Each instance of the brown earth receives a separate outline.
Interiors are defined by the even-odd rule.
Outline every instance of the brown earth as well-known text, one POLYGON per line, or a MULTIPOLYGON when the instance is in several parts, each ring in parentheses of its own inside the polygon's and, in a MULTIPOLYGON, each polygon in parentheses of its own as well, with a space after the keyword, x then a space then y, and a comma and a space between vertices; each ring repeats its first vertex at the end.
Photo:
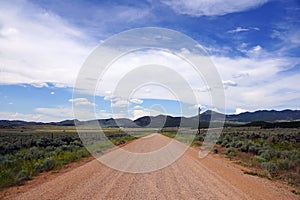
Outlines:
MULTIPOLYGON (((299 199, 298 196, 289 191, 289 188, 280 184, 276 184, 270 180, 254 176, 246 175, 238 168, 227 161, 217 156, 209 155, 203 159, 198 158, 198 151, 192 148, 188 148, 184 155, 175 162, 167 167, 150 173, 135 174, 117 171, 108 167, 96 160, 79 164, 74 164, 73 170, 61 170, 64 171, 54 174, 44 174, 44 181, 38 181, 34 180, 24 186, 11 188, 2 191, 0 196, 4 199, 22 199, 26 200, 31 199, 100 199, 240 199, 262 199, 266 200, 270 199, 274 200, 281 199, 299 199)), ((152 137, 142 138, 129 143, 122 148, 128 151, 139 152, 149 152, 160 148, 171 141, 172 139, 166 137, 158 134, 153 134, 152 137)))

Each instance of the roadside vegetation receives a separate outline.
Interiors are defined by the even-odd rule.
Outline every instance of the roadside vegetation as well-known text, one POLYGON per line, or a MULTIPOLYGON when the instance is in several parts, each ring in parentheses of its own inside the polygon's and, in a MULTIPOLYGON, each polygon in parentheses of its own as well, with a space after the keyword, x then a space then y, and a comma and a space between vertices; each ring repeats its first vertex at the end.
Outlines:
MULTIPOLYGON (((42 172, 54 170, 55 171, 60 169, 65 165, 72 162, 78 161, 83 158, 89 156, 90 154, 82 143, 74 127, 48 127, 36 127, 30 128, 0 129, 0 189, 11 186, 23 184, 28 180, 42 172)), ((129 136, 118 129, 111 128, 106 131, 106 135, 114 145, 119 145, 136 138, 135 136, 129 136)), ((104 142, 97 146, 97 151, 103 151, 112 146, 104 142)), ((93 132, 94 135, 98 133, 93 132)))
MULTIPOLYGON (((231 159, 236 163, 244 166, 248 168, 245 173, 258 176, 267 177, 271 179, 280 179, 300 189, 300 128, 270 128, 246 127, 228 127, 223 129, 222 135, 221 135, 212 151, 214 153, 222 154, 231 159)), ((192 144, 201 146, 207 130, 202 129, 200 135, 197 135, 192 144)), ((162 130, 162 134, 169 137, 175 137, 177 130, 167 129, 162 130)))

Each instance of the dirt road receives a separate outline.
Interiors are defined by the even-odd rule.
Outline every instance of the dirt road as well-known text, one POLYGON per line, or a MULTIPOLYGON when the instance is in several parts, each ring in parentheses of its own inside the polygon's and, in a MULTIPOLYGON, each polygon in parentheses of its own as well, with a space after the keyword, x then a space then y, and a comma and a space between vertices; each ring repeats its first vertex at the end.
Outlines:
MULTIPOLYGON (((299 198, 288 190, 273 183, 269 180, 244 174, 241 170, 236 168, 224 160, 211 156, 201 159, 197 157, 197 151, 189 147, 187 152, 179 159, 171 165, 160 170, 149 173, 140 174, 136 174, 121 172, 110 168, 94 160, 63 174, 58 176, 53 179, 36 186, 23 193, 6 197, 9 199, 73 199, 86 199, 90 200, 95 199, 239 199, 262 199, 266 200, 270 199, 274 200, 279 199, 297 199, 299 198)), ((164 144, 168 143, 171 139, 155 133, 152 137, 142 138, 134 141, 125 146, 124 149, 129 150, 137 150, 141 152, 147 152, 160 147, 164 144)))

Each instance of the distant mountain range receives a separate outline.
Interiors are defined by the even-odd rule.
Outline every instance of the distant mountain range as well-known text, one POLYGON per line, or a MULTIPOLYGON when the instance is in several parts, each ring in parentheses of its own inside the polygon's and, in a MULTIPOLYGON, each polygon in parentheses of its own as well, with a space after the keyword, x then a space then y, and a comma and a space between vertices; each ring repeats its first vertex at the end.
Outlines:
MULTIPOLYGON (((199 119, 198 116, 190 117, 175 117, 163 115, 159 115, 154 117, 150 116, 146 116, 139 118, 134 121, 126 118, 116 119, 108 118, 110 119, 104 119, 85 121, 71 120, 67 120, 59 122, 44 123, 40 122, 13 121, 5 120, 0 120, 0 128, 11 128, 23 126, 53 125, 58 126, 74 126, 75 122, 80 125, 92 125, 99 122, 102 127, 176 127, 180 126, 187 127, 192 127, 196 128, 199 119)), ((264 110, 252 112, 246 112, 239 114, 231 114, 227 115, 209 110, 201 114, 200 119, 201 127, 207 127, 213 114, 215 121, 211 122, 211 124, 215 123, 219 123, 220 120, 224 118, 226 119, 226 125, 241 125, 249 123, 253 125, 283 122, 294 121, 300 121, 300 110, 285 110, 281 111, 271 110, 264 110), (253 123, 255 122, 267 122, 265 123, 253 123)))

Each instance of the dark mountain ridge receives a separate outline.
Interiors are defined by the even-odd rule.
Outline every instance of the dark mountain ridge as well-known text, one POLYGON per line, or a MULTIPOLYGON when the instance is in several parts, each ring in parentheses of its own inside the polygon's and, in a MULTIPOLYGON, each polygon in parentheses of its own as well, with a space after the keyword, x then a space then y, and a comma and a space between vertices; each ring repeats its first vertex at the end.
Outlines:
MULTIPOLYGON (((85 121, 73 120, 66 120, 58 122, 42 123, 44 122, 29 122, 18 120, 0 120, 0 128, 10 128, 26 126, 51 125, 56 126, 74 126, 75 124, 82 125, 90 125, 95 123, 95 122, 99 123, 102 127, 176 127, 180 126, 185 127, 196 127, 199 122, 199 116, 187 117, 176 117, 165 115, 159 115, 157 116, 146 116, 139 118, 134 121, 126 118, 115 119, 111 118, 85 121)), ((222 119, 226 119, 226 124, 233 124, 237 123, 244 124, 248 123, 257 124, 262 124, 260 123, 252 123, 255 122, 267 122, 267 123, 295 121, 300 120, 300 110, 285 110, 280 111, 272 110, 261 110, 253 112, 246 112, 238 114, 229 114, 227 115, 220 113, 214 111, 208 110, 202 113, 200 117, 201 127, 206 127, 211 119, 213 114, 215 121, 211 123, 216 123, 222 119)))

